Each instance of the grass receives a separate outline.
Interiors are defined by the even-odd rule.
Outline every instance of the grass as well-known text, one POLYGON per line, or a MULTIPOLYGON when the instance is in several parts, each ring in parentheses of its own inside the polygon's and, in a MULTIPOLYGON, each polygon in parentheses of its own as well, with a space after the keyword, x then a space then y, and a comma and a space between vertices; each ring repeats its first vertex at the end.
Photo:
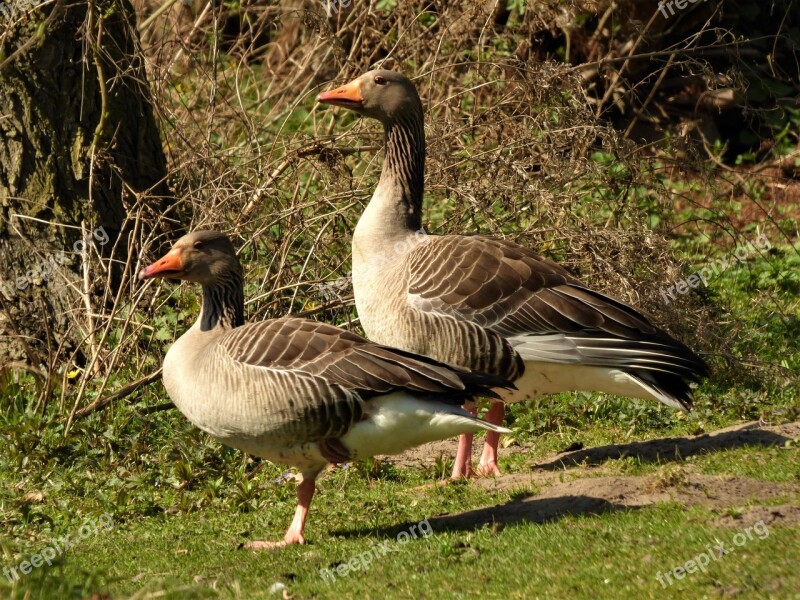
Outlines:
MULTIPOLYGON (((99 526, 50 566, 42 566, 12 585, 0 577, 0 596, 12 598, 83 598, 100 591, 114 597, 221 598, 281 598, 269 588, 280 582, 293 597, 452 597, 473 593, 492 598, 565 597, 714 597, 737 592, 749 597, 789 598, 799 589, 797 523, 769 525, 769 537, 751 540, 707 569, 663 589, 655 575, 683 564, 716 540, 729 541, 742 528, 716 523, 722 515, 744 511, 751 504, 798 504, 798 491, 760 502, 758 498, 738 501, 726 509, 668 503, 636 509, 606 504, 601 512, 554 513, 543 524, 521 518, 494 525, 488 511, 477 525, 448 525, 440 517, 523 501, 536 503, 549 484, 527 477, 531 467, 579 438, 589 446, 687 434, 686 418, 633 437, 610 417, 562 433, 554 432, 534 438, 518 433, 524 452, 505 452, 500 466, 520 483, 506 489, 469 483, 431 486, 449 466, 401 467, 376 460, 337 469, 321 479, 310 517, 307 546, 256 554, 239 548, 248 539, 278 539, 288 523, 294 504, 294 485, 282 467, 259 462, 222 447, 188 425, 176 410, 136 418, 135 408, 120 406, 81 422, 64 440, 57 425, 20 410, 17 420, 5 415, 0 468, 0 517, 5 535, 0 544, 1 566, 12 568, 67 534, 76 537, 87 519, 112 518, 111 530, 99 526), (364 570, 326 581, 320 574, 388 542, 390 549, 364 570), (429 518, 434 533, 399 543, 397 534, 429 518)), ((621 475, 643 477, 656 486, 682 480, 682 472, 747 477, 768 483, 800 484, 800 454, 797 441, 770 448, 746 445, 681 459, 650 462, 633 457, 565 469, 554 482, 621 475)), ((163 398, 152 390, 142 400, 146 405, 163 398)), ((570 396, 552 404, 570 406, 570 396)))
MULTIPOLYGON (((397 523, 421 521, 432 514, 462 510, 487 500, 468 485, 430 494, 419 503, 409 502, 407 488, 398 482, 383 482, 370 486, 360 482, 337 488, 341 482, 330 481, 318 500, 312 544, 275 553, 255 554, 236 549, 246 534, 256 530, 277 533, 275 509, 253 513, 205 512, 201 520, 195 514, 163 515, 116 525, 114 529, 83 541, 60 565, 38 571, 11 595, 19 598, 28 590, 36 597, 79 597, 100 588, 117 595, 165 591, 168 598, 216 597, 271 598, 267 588, 278 581, 299 597, 370 597, 388 593, 390 597, 439 597, 444 589, 455 595, 474 593, 493 598, 522 597, 649 597, 712 596, 730 588, 770 597, 789 597, 797 589, 795 528, 772 527, 766 539, 758 539, 712 566, 708 574, 698 574, 663 591, 654 574, 675 568, 719 540, 731 540, 736 530, 707 524, 715 515, 707 510, 687 510, 674 503, 650 509, 611 511, 598 515, 570 517, 544 524, 518 523, 499 529, 488 526, 472 531, 443 531, 403 544, 396 540, 397 523), (367 576, 361 573, 325 581, 319 571, 334 568, 388 540, 392 549, 389 557, 376 559, 367 576), (347 497, 359 497, 360 513, 337 509, 347 497)), ((508 500, 503 496, 490 499, 496 503, 508 500)))
MULTIPOLYGON (((292 548, 280 554, 252 554, 233 547, 238 532, 253 527, 261 519, 212 517, 201 522, 186 516, 169 519, 169 535, 158 534, 152 525, 125 526, 82 544, 79 555, 42 575, 40 589, 60 594, 76 589, 91 593, 92 585, 105 580, 116 593, 170 591, 163 597, 228 597, 259 598, 280 597, 267 589, 279 582, 298 597, 440 597, 445 589, 449 598, 471 593, 491 598, 591 597, 710 597, 736 589, 747 595, 790 598, 797 590, 793 565, 799 556, 790 549, 795 530, 773 526, 765 539, 756 538, 711 565, 706 573, 698 573, 664 590, 655 575, 670 570, 722 540, 733 549, 734 530, 703 524, 712 516, 706 511, 686 511, 677 505, 664 505, 652 510, 610 512, 597 516, 571 518, 545 524, 522 523, 497 531, 488 526, 476 531, 437 532, 402 544, 392 535, 374 532, 348 521, 333 523, 326 533, 340 532, 303 548, 292 548), (386 540, 391 548, 385 556, 345 577, 321 576, 319 570, 335 568, 386 540), (59 574, 79 571, 84 579, 69 586, 59 582, 59 574), (122 557, 117 549, 121 547, 129 549, 122 557), (131 582, 130 573, 139 575, 131 582)), ((399 491, 385 488, 382 492, 390 497, 399 491)))

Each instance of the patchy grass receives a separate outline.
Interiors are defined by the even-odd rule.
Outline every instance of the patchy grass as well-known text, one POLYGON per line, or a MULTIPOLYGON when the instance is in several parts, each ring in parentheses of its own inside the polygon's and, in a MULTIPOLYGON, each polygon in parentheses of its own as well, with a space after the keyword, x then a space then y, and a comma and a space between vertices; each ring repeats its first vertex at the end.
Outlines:
MULTIPOLYGON (((210 597, 271 598, 271 585, 281 582, 294 597, 437 597, 449 593, 501 598, 556 597, 699 597, 738 592, 761 597, 789 598, 800 585, 796 569, 798 522, 795 512, 765 523, 770 533, 763 539, 756 538, 710 565, 706 573, 695 573, 663 589, 655 576, 683 564, 717 540, 730 542, 736 533, 755 524, 747 518, 754 506, 798 506, 800 488, 797 425, 767 439, 773 445, 751 444, 746 436, 723 449, 708 440, 696 454, 684 449, 658 456, 619 428, 586 422, 579 434, 545 436, 524 447, 506 450, 501 465, 509 474, 495 480, 434 486, 444 466, 431 452, 425 466, 413 467, 377 460, 338 469, 322 477, 311 513, 307 546, 260 554, 239 549, 245 540, 281 537, 294 505, 294 483, 286 479, 284 469, 256 461, 221 447, 189 426, 175 410, 137 418, 135 408, 121 406, 83 421, 63 440, 58 427, 33 416, 4 422, 0 469, 0 517, 6 534, 0 546, 3 567, 15 567, 65 535, 79 538, 82 525, 105 514, 114 522, 110 529, 98 526, 49 566, 42 566, 12 585, 0 577, 0 593, 11 598, 83 598, 98 591, 117 597, 205 598, 210 597), (375 548, 392 548, 363 570, 345 576, 320 574, 375 548), (434 533, 400 544, 396 535, 427 519, 434 533), (554 453, 580 438, 587 447, 567 454, 554 453), (724 483, 729 476, 748 483, 731 488, 724 483), (665 494, 666 502, 647 500, 653 494, 665 494), (616 457, 608 457, 608 443, 615 443, 616 457), (604 497, 609 486, 623 496, 604 497), (710 473, 723 479, 701 479, 710 473), (699 485, 705 493, 691 495, 699 485)), ((663 439, 666 433, 652 430, 644 437, 663 439)), ((152 391, 144 404, 161 400, 152 391)), ((683 438, 680 425, 669 432, 683 438)))
MULTIPOLYGON (((294 597, 402 597, 429 598, 475 594, 490 598, 569 597, 701 597, 736 592, 759 597, 790 597, 797 589, 795 529, 773 525, 764 539, 755 537, 739 548, 732 541, 739 529, 710 524, 714 513, 700 509, 687 511, 674 503, 647 510, 611 511, 599 515, 572 517, 545 524, 519 523, 498 530, 489 526, 473 531, 444 531, 402 543, 386 532, 373 532, 345 520, 325 524, 325 536, 306 547, 288 549, 282 553, 254 554, 237 550, 233 543, 239 530, 248 529, 261 520, 252 518, 225 519, 218 515, 199 521, 187 515, 121 527, 106 535, 88 541, 63 565, 42 573, 39 589, 64 597, 72 590, 90 591, 103 580, 114 595, 138 592, 142 598, 166 590, 166 598, 240 597, 245 598, 281 597, 268 589, 280 581, 294 597), (732 551, 709 565, 707 572, 690 575, 664 590, 656 574, 668 572, 721 542, 732 551), (347 563, 381 543, 388 542, 388 554, 344 577, 329 575, 326 582, 319 570, 347 563)), ((390 486, 381 492, 391 497, 399 492, 390 486)))

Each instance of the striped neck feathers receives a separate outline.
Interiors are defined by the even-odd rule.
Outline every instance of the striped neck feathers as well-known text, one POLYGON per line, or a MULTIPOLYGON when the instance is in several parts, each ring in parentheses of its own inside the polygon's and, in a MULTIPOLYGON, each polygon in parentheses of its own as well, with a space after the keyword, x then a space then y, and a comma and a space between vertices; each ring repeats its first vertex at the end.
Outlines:
POLYGON ((422 210, 426 148, 422 110, 420 106, 384 124, 386 149, 386 154, 379 183, 373 198, 381 201, 380 211, 397 225, 409 231, 421 230, 422 224, 422 210))
POLYGON ((244 324, 244 302, 243 279, 241 270, 226 272, 214 285, 203 285, 203 295, 202 312, 200 322, 201 331, 209 331, 215 328, 228 329, 233 329, 244 324))

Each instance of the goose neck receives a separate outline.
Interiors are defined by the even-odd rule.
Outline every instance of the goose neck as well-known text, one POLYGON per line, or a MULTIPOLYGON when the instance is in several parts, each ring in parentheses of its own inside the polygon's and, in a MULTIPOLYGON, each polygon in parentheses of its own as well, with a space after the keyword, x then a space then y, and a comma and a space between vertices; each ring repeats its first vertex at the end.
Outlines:
POLYGON ((202 311, 200 322, 200 331, 209 331, 216 328, 231 329, 244 325, 244 304, 243 281, 241 273, 231 273, 223 279, 212 285, 203 285, 203 292, 202 311))
POLYGON ((425 158, 426 153, 423 117, 421 111, 414 110, 385 124, 386 155, 378 187, 374 196, 381 200, 383 211, 392 213, 392 219, 406 230, 415 231, 421 229, 425 158))

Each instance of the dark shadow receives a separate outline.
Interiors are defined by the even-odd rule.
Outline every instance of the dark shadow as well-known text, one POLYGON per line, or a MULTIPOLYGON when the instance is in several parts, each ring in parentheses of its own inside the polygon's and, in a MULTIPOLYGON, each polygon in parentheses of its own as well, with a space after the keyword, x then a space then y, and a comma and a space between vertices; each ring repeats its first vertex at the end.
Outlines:
MULTIPOLYGON (((584 465, 598 465, 610 459, 618 459, 631 456, 645 462, 682 460, 690 456, 704 452, 714 452, 748 446, 759 446, 764 447, 781 446, 793 438, 763 429, 756 423, 750 423, 731 430, 691 437, 662 438, 650 441, 608 445, 565 453, 550 462, 532 466, 533 470, 555 470, 584 465)), ((498 524, 507 525, 523 522, 544 523, 575 515, 595 515, 612 511, 629 510, 638 510, 639 506, 617 504, 606 499, 583 495, 571 495, 542 498, 532 492, 522 492, 501 505, 480 508, 456 514, 436 517, 431 517, 427 520, 434 532, 453 530, 474 530, 486 525, 498 524)), ((349 538, 366 536, 396 538, 399 533, 410 531, 412 526, 419 526, 414 521, 381 528, 376 530, 365 527, 334 531, 333 534, 349 538)))
MULTIPOLYGON (((564 517, 580 515, 593 515, 622 510, 631 510, 637 508, 610 502, 606 499, 587 496, 564 496, 552 498, 536 498, 532 495, 525 494, 500 505, 481 508, 453 515, 434 517, 427 520, 435 531, 470 530, 493 524, 509 525, 521 522, 545 523, 556 521, 564 517)), ((396 529, 400 531, 406 530, 401 526, 396 529)))
MULTIPOLYGON (((634 510, 638 508, 619 504, 615 504, 604 499, 586 496, 565 496, 554 498, 536 498, 534 494, 523 493, 501 505, 480 508, 457 514, 428 518, 427 520, 434 532, 457 530, 474 530, 486 525, 500 524, 507 525, 523 522, 543 523, 555 521, 566 516, 579 515, 595 515, 611 511, 626 510, 634 510)), ((409 532, 412 526, 417 527, 418 522, 407 522, 372 530, 362 528, 336 531, 331 534, 347 537, 375 536, 381 538, 385 537, 396 538, 400 532, 409 532)))
POLYGON ((754 423, 735 430, 690 437, 663 438, 649 441, 607 445, 567 453, 550 462, 534 465, 531 470, 557 470, 582 465, 598 465, 610 459, 633 457, 643 462, 655 462, 681 460, 693 455, 705 452, 715 452, 747 446, 761 446, 766 447, 783 445, 792 438, 758 428, 758 424, 754 423))

